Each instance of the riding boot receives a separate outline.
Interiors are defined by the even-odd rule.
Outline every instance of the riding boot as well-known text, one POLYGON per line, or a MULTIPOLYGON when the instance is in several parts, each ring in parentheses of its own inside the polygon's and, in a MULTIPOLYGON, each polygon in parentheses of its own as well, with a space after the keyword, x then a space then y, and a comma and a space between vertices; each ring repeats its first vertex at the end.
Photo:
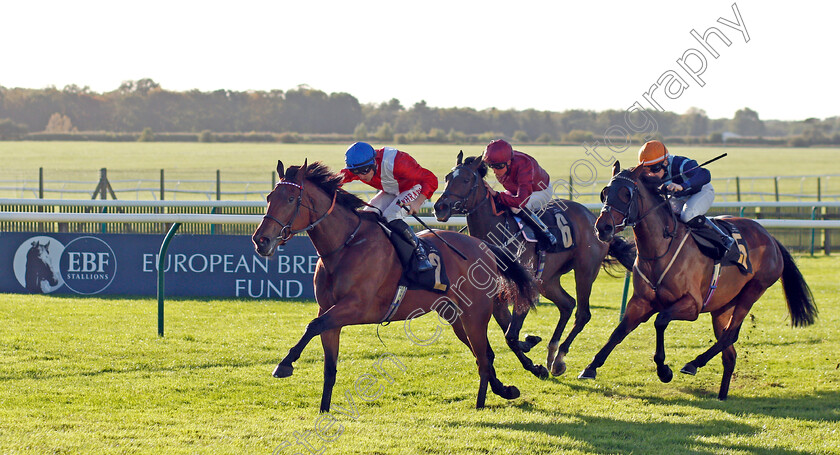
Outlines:
POLYGON ((734 238, 727 234, 721 229, 709 218, 703 215, 699 215, 688 221, 688 225, 695 228, 703 228, 703 227, 711 229, 719 235, 721 242, 724 247, 726 252, 730 251, 735 242, 734 238))
POLYGON ((433 267, 428 258, 424 247, 417 237, 413 230, 402 219, 396 219, 389 222, 389 226, 396 232, 400 233, 409 243, 413 247, 415 256, 417 260, 417 270, 420 272, 424 272, 433 269, 433 267))
POLYGON ((522 208, 521 213, 524 213, 536 228, 537 227, 548 240, 550 242, 551 246, 555 246, 557 244, 557 240, 555 236, 551 233, 549 229, 536 214, 527 208, 522 208))

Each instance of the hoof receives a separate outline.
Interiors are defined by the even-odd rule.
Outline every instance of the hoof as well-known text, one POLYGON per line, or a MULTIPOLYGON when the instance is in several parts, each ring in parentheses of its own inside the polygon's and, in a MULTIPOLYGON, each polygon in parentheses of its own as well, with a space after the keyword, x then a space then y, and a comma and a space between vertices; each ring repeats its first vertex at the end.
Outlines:
POLYGON ((525 336, 525 340, 524 342, 528 344, 530 347, 529 349, 535 346, 541 342, 542 338, 538 336, 534 335, 527 335, 525 336))
POLYGON ((281 378, 290 377, 293 372, 293 366, 286 366, 279 363, 272 374, 276 378, 281 378))
POLYGON ((515 399, 519 397, 520 396, 520 392, 518 388, 514 386, 509 386, 505 388, 505 393, 502 397, 509 400, 515 399))
POLYGON ((541 365, 535 365, 535 366, 532 372, 534 375, 541 379, 547 379, 549 376, 549 372, 547 368, 541 365))
POLYGON ((666 383, 670 382, 672 380, 673 376, 672 370, 666 365, 657 366, 657 374, 661 382, 666 383))
POLYGON ((692 375, 696 375, 697 371, 697 367, 690 363, 688 363, 679 371, 682 373, 692 375))
POLYGON ((565 362, 562 360, 558 359, 552 364, 551 373, 554 376, 559 376, 565 373, 567 368, 565 362))
POLYGON ((597 374, 595 369, 589 368, 587 368, 579 374, 578 379, 595 379, 597 374))

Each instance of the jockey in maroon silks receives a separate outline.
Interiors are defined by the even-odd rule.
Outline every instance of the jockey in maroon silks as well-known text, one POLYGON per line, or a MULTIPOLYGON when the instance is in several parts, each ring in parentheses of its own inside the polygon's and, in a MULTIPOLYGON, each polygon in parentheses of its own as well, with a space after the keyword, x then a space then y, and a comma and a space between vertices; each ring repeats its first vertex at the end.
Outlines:
POLYGON ((359 180, 380 191, 369 201, 369 205, 379 209, 391 228, 402 235, 413 247, 418 263, 418 271, 427 271, 433 268, 428 259, 425 249, 412 229, 403 219, 407 215, 416 214, 425 200, 430 199, 438 186, 438 179, 432 172, 420 166, 409 154, 390 147, 374 150, 372 146, 364 142, 356 142, 348 148, 345 156, 346 168, 341 170, 345 183, 359 180))
POLYGON ((488 144, 483 154, 483 160, 493 171, 496 177, 506 190, 502 192, 496 192, 485 182, 488 190, 498 204, 506 206, 515 214, 526 214, 525 218, 534 226, 539 229, 553 246, 558 241, 534 211, 544 212, 544 207, 553 201, 553 195, 548 174, 532 156, 513 150, 511 145, 503 140, 495 140, 488 144))

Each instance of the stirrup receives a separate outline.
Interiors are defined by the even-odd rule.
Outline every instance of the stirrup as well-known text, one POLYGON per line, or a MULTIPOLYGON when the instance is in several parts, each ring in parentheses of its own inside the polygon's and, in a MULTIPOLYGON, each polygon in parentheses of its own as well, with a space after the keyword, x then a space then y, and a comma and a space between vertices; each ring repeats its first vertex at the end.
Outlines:
POLYGON ((418 248, 413 251, 417 260, 417 265, 418 265, 417 269, 419 272, 423 272, 434 269, 434 267, 429 260, 422 248, 418 248))

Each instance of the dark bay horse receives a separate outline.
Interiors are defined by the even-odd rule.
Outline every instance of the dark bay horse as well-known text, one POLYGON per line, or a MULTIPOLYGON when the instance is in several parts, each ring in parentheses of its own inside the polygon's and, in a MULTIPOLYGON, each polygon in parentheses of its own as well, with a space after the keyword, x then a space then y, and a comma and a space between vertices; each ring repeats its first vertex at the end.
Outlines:
POLYGON ((633 275, 634 291, 623 317, 605 345, 579 377, 594 378, 610 353, 632 330, 655 314, 656 348, 654 359, 661 382, 669 382, 674 374, 665 363, 664 332, 671 320, 697 321, 700 313, 710 312, 716 341, 710 348, 685 365, 680 372, 693 375, 717 354, 722 352, 723 374, 718 398, 724 401, 727 397, 731 378, 736 362, 736 352, 733 345, 737 340, 743 321, 753 305, 780 277, 793 327, 807 326, 814 323, 817 313, 810 290, 788 251, 757 222, 746 218, 726 217, 739 231, 748 248, 752 270, 743 274, 736 265, 723 266, 715 288, 713 288, 713 260, 701 253, 685 225, 677 220, 666 199, 655 189, 661 182, 643 178, 643 166, 622 170, 616 161, 611 182, 602 192, 603 208, 595 226, 601 241, 609 241, 626 226, 633 226, 638 253, 633 275))
MULTIPOLYGON (((315 292, 320 314, 307 325, 303 335, 279 364, 273 373, 274 377, 289 377, 293 371, 293 364, 313 337, 320 335, 324 351, 324 382, 320 410, 329 411, 334 386, 341 328, 348 325, 378 323, 383 319, 397 290, 402 268, 394 248, 373 214, 356 212, 365 202, 340 188, 342 177, 318 162, 284 169, 282 162, 278 162, 277 172, 282 178, 267 198, 267 213, 251 238, 258 254, 269 256, 296 233, 307 232, 320 257, 314 277, 315 292)), ((519 391, 513 386, 504 386, 496 376, 493 364, 493 354, 487 339, 487 327, 490 316, 513 301, 517 305, 529 305, 536 293, 536 285, 524 269, 478 239, 453 232, 441 231, 437 233, 466 256, 464 260, 427 231, 419 236, 433 244, 440 252, 442 261, 452 284, 444 295, 424 290, 409 290, 391 320, 404 320, 434 310, 447 319, 458 338, 469 347, 476 358, 480 379, 476 408, 484 407, 488 382, 494 393, 507 399, 519 397, 519 391)))
MULTIPOLYGON (((593 283, 597 277, 600 268, 615 262, 607 256, 608 252, 629 270, 635 259, 635 249, 618 236, 609 243, 599 242, 592 229, 596 216, 581 204, 566 200, 554 200, 556 204, 565 209, 564 214, 569 224, 573 226, 574 247, 560 252, 546 254, 544 266, 538 281, 540 294, 555 303, 561 314, 548 346, 547 365, 553 375, 562 375, 566 369, 564 359, 573 341, 591 318, 589 303, 593 283), (561 345, 561 337, 576 305, 576 300, 561 286, 560 277, 573 269, 575 273, 575 288, 577 301, 574 325, 561 345)), ((523 242, 508 242, 511 234, 517 232, 516 224, 510 211, 497 209, 484 184, 488 168, 479 157, 468 157, 462 163, 463 155, 462 151, 457 158, 456 167, 445 177, 446 185, 445 190, 434 206, 436 216, 439 221, 446 221, 454 214, 465 214, 470 234, 493 244, 507 243, 506 247, 533 273, 537 273, 538 256, 535 243, 526 243, 521 251, 516 251, 523 242)), ((506 333, 506 340, 528 370, 540 377, 548 377, 547 369, 540 365, 534 366, 517 351, 518 338, 528 307, 521 307, 525 311, 515 312, 511 324, 506 333)))

